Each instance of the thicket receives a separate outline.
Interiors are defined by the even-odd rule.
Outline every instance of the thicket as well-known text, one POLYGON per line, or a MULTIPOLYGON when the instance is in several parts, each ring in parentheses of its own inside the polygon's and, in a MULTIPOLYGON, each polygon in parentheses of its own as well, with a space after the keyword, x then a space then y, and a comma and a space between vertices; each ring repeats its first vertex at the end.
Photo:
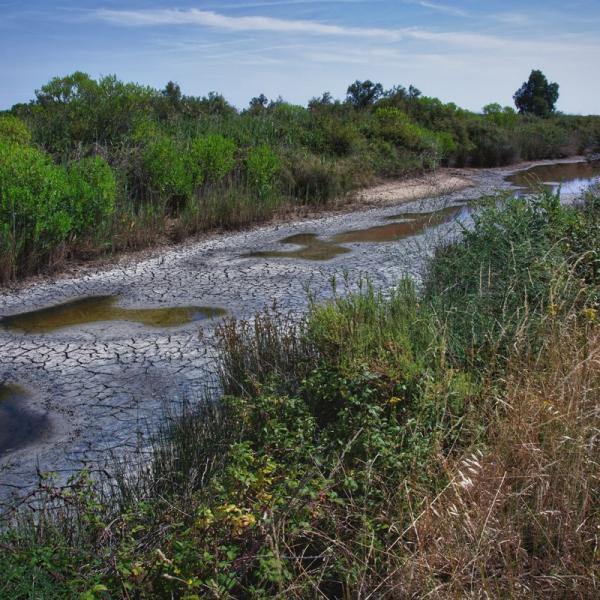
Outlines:
POLYGON ((106 499, 107 484, 96 486, 84 472, 69 489, 57 489, 44 479, 34 497, 34 512, 16 512, 0 537, 0 594, 14 599, 203 598, 592 598, 598 595, 597 529, 600 522, 597 445, 600 387, 600 192, 588 193, 579 208, 561 206, 557 197, 546 193, 532 200, 496 198, 476 212, 474 228, 461 240, 439 250, 419 294, 408 279, 385 297, 365 282, 359 294, 336 293, 328 304, 313 304, 306 319, 298 325, 275 313, 260 315, 252 322, 226 321, 220 329, 221 379, 226 396, 218 403, 184 404, 181 415, 168 421, 153 443, 153 462, 142 467, 126 465, 106 499))
POLYGON ((260 96, 252 100, 247 110, 238 111, 216 92, 204 97, 185 96, 172 81, 162 90, 122 82, 112 76, 94 80, 80 71, 68 76, 55 78, 38 90, 35 99, 0 116, 1 161, 0 166, 0 246, 2 250, 2 282, 56 264, 70 256, 88 257, 98 253, 140 247, 166 235, 177 238, 215 227, 235 227, 267 218, 279 207, 320 206, 380 177, 419 173, 445 165, 498 166, 521 160, 562 157, 594 150, 600 145, 600 118, 556 115, 544 119, 491 104, 479 115, 425 96, 413 87, 386 89, 369 81, 352 83, 345 101, 334 100, 327 92, 304 107, 260 96), (48 216, 34 214, 36 210, 47 210, 48 216), (79 176, 86 185, 69 181, 79 176), (80 193, 78 202, 67 196, 80 193), (89 185, 101 188, 91 193, 89 185), (109 165, 112 175, 100 163, 109 165), (28 164, 35 165, 28 176, 28 164))

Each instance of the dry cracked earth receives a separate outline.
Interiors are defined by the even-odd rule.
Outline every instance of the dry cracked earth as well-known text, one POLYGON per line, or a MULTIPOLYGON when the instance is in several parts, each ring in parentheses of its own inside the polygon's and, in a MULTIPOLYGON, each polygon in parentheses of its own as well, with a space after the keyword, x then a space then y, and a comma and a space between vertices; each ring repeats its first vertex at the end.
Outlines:
MULTIPOLYGON (((63 479, 79 467, 110 468, 110 461, 136 449, 163 416, 165 405, 187 396, 195 399, 218 391, 215 374, 214 329, 218 318, 169 327, 156 327, 125 321, 87 323, 43 333, 23 333, 0 326, 0 384, 15 384, 27 391, 20 401, 21 416, 43 424, 29 443, 0 454, 0 502, 5 504, 16 495, 22 495, 36 483, 36 472, 55 472, 63 479)), ((405 273, 418 277, 435 244, 461 230, 455 219, 416 235, 393 242, 344 243, 352 251, 324 261, 289 258, 247 257, 245 253, 288 248, 277 241, 297 233, 318 233, 323 239, 341 232, 380 225, 403 211, 424 211, 465 202, 507 185, 504 178, 507 170, 470 174, 474 187, 432 199, 326 217, 238 233, 215 236, 208 240, 173 249, 139 262, 23 286, 15 291, 0 291, 0 316, 12 315, 88 296, 116 295, 120 307, 165 307, 195 305, 222 307, 229 315, 247 319, 275 301, 280 309, 298 314, 307 307, 307 289, 322 299, 331 294, 331 279, 347 273, 351 283, 366 275, 377 286, 390 287, 405 273)))

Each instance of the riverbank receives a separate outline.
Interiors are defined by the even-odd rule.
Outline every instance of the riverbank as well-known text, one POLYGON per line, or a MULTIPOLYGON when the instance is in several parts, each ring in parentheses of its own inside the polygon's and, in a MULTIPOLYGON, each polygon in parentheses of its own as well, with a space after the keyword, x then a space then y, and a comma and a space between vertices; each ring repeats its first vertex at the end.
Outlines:
MULTIPOLYGON (((505 179, 516 172, 540 165, 563 164, 584 161, 585 157, 575 156, 567 159, 555 160, 527 161, 506 167, 484 169, 462 168, 442 168, 422 176, 384 181, 333 200, 328 205, 316 208, 304 205, 294 208, 287 206, 277 211, 263 223, 242 227, 239 231, 243 233, 281 227, 289 223, 312 222, 317 219, 375 208, 383 208, 456 193, 474 187, 480 187, 482 194, 508 187, 505 179)), ((0 285, 0 290, 16 291, 45 282, 54 282, 66 277, 78 277, 92 274, 97 271, 119 266, 124 267, 158 257, 166 252, 191 248, 196 244, 225 236, 236 235, 235 231, 218 229, 193 235, 176 242, 163 235, 147 247, 133 251, 124 251, 85 260, 68 260, 56 266, 54 270, 0 285)))
MULTIPOLYGON (((597 491, 598 463, 595 459, 600 381, 598 331, 598 198, 590 195, 582 210, 560 204, 555 196, 541 195, 530 201, 518 199, 488 206, 460 240, 450 223, 432 239, 391 244, 367 245, 370 251, 395 248, 388 265, 393 280, 382 282, 384 252, 373 257, 368 286, 357 269, 334 289, 332 279, 318 278, 315 299, 301 323, 272 311, 251 322, 226 322, 215 337, 219 383, 227 394, 218 410, 185 408, 181 417, 162 422, 162 433, 149 448, 149 467, 139 472, 125 456, 125 476, 107 499, 83 473, 70 493, 43 482, 36 495, 38 513, 22 512, 0 539, 1 590, 15 598, 43 592, 45 598, 76 597, 91 590, 92 597, 191 598, 423 597, 476 597, 539 598, 596 597, 598 588, 595 534, 600 501, 597 491), (401 280, 405 267, 451 238, 455 241, 423 268, 421 292, 416 294, 413 278, 401 280), (65 501, 65 511, 50 510, 65 501)), ((338 276, 348 253, 321 264, 314 261, 245 259, 251 277, 286 264, 319 270, 335 263, 338 276)), ((229 286, 235 286, 239 273, 229 260, 229 286)), ((370 211, 393 217, 394 207, 370 211)), ((75 343, 76 335, 63 333, 65 342, 75 343)), ((173 378, 180 381, 190 369, 182 369, 173 378)), ((359 244, 352 257, 363 257, 359 244)))
MULTIPOLYGON (((323 300, 330 296, 332 278, 340 279, 345 272, 354 278, 366 273, 377 287, 388 288, 405 274, 419 279, 435 247, 461 230, 462 225, 454 219, 393 242, 371 243, 349 242, 341 244, 350 251, 323 262, 291 258, 251 258, 247 254, 291 249, 279 241, 300 234, 315 234, 325 241, 350 231, 381 227, 403 211, 427 212, 465 203, 510 186, 505 177, 513 170, 469 171, 471 186, 434 198, 408 201, 403 181, 397 194, 405 193, 401 205, 379 206, 348 212, 342 206, 337 214, 318 215, 232 233, 213 235, 146 255, 123 256, 119 264, 77 267, 72 273, 30 280, 0 294, 0 315, 11 315, 48 307, 82 297, 115 296, 118 308, 165 308, 195 305, 225 309, 229 315, 248 319, 275 302, 282 310, 301 315, 308 307, 307 289, 323 300)), ((28 390, 23 407, 48 421, 46 435, 0 459, 0 497, 35 485, 37 465, 44 471, 59 471, 66 475, 83 464, 102 465, 109 449, 132 448, 131 440, 143 436, 160 422, 163 404, 175 397, 201 395, 208 387, 216 390, 213 336, 215 321, 191 322, 172 327, 152 328, 136 322, 90 323, 46 333, 28 334, 0 328, 0 382, 22 386, 28 390)), ((379 190, 372 195, 375 203, 381 194, 379 190)))

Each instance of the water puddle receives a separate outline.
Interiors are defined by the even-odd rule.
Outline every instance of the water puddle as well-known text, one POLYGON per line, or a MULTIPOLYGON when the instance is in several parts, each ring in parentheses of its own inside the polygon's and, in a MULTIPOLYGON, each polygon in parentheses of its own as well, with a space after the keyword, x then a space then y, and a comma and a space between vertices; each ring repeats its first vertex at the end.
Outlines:
POLYGON ((337 243, 376 242, 390 242, 421 234, 430 228, 450 221, 467 208, 463 206, 450 206, 440 210, 424 213, 402 213, 398 215, 387 217, 387 220, 394 220, 395 222, 363 229, 348 231, 334 236, 332 240, 337 243))
POLYGON ((262 251, 245 254, 244 257, 273 258, 293 258, 307 260, 326 261, 334 258, 339 255, 351 252, 350 249, 340 246, 336 243, 319 238, 318 234, 310 233, 303 233, 290 236, 279 241, 278 243, 300 246, 296 249, 287 251, 262 251))
POLYGON ((91 296, 70 301, 41 309, 0 318, 0 324, 8 329, 20 331, 26 333, 45 333, 68 327, 96 322, 117 321, 134 321, 150 327, 172 327, 225 315, 224 309, 212 307, 190 306, 158 308, 123 308, 115 305, 118 298, 114 296, 91 296))
POLYGON ((591 162, 564 163, 535 166, 529 169, 515 173, 506 179, 512 184, 528 192, 534 192, 542 187, 556 192, 560 186, 562 195, 576 195, 586 190, 589 186, 600 182, 600 160, 590 161, 591 162))
POLYGON ((378 243, 395 241, 420 234, 432 227, 448 222, 462 213, 468 214, 469 209, 464 205, 452 205, 436 211, 424 212, 405 212, 385 218, 395 222, 363 229, 342 232, 328 239, 323 239, 314 233, 308 233, 296 234, 282 239, 277 243, 300 246, 296 249, 287 251, 283 250, 258 251, 241 255, 245 257, 272 258, 290 258, 321 261, 330 260, 342 254, 348 253, 352 250, 341 244, 348 243, 373 242, 378 243))
POLYGON ((47 415, 36 414, 23 407, 23 401, 27 396, 26 391, 16 385, 0 385, 0 457, 34 442, 42 437, 48 432, 50 424, 47 415))

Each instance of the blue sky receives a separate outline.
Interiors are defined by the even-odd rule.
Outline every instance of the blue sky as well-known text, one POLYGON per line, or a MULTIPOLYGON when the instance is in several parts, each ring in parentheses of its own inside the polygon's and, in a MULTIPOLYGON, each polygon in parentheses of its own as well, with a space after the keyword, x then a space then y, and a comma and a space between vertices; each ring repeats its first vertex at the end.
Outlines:
POLYGON ((512 103, 512 94, 533 68, 540 68, 561 86, 560 110, 576 113, 600 113, 600 1, 514 0, 175 0, 61 0, 0 0, 0 109, 33 97, 33 91, 53 76, 83 70, 94 76, 114 74, 125 80, 161 87, 170 79, 178 82, 186 94, 203 95, 215 89, 241 108, 258 93, 302 103, 326 90, 341 98, 348 84, 357 78, 381 81, 385 86, 414 84, 426 94, 476 110, 489 102, 512 103))

